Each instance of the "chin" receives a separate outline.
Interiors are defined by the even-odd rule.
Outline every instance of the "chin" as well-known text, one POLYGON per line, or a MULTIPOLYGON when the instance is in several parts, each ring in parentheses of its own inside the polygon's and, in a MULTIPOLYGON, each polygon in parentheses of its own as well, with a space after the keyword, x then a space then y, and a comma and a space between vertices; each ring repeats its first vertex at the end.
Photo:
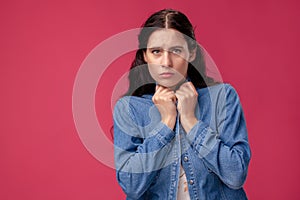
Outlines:
POLYGON ((161 81, 157 83, 160 85, 168 88, 173 88, 179 85, 182 81, 161 81))

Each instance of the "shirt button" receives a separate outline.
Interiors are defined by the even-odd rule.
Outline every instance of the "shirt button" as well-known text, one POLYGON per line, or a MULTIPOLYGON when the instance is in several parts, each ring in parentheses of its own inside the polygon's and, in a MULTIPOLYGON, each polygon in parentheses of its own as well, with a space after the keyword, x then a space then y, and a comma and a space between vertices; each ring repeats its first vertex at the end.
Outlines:
POLYGON ((194 181, 193 180, 189 180, 189 184, 192 185, 194 184, 194 181))
POLYGON ((188 157, 186 156, 185 155, 183 159, 185 163, 186 162, 188 161, 188 157))

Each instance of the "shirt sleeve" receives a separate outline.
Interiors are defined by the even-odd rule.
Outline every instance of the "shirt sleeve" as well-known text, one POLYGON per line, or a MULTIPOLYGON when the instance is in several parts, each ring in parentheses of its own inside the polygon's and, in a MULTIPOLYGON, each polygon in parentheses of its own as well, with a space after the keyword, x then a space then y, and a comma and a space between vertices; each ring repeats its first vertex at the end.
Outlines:
POLYGON ((246 124, 239 98, 233 87, 227 84, 221 92, 216 102, 217 130, 213 130, 208 124, 200 120, 197 123, 186 136, 190 144, 198 155, 204 162, 208 169, 217 175, 221 179, 224 184, 233 189, 238 189, 242 187, 245 181, 247 174, 249 161, 251 156, 247 132, 246 124))
POLYGON ((120 99, 117 103, 114 110, 114 154, 117 179, 124 192, 126 193, 128 198, 139 199, 144 192, 148 189, 157 173, 160 169, 172 162, 172 157, 167 156, 172 150, 173 146, 172 144, 175 132, 161 122, 160 122, 152 129, 149 137, 142 138, 141 128, 138 124, 136 118, 132 111, 132 102, 130 103, 130 97, 120 99))

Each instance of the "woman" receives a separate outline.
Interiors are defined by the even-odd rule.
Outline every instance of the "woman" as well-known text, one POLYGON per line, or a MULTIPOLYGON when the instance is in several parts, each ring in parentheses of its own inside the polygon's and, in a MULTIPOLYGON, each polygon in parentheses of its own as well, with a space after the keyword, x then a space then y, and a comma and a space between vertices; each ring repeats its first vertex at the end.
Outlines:
POLYGON ((129 76, 129 91, 116 104, 114 112, 114 128, 115 160, 118 182, 129 199, 183 199, 218 200, 223 199, 238 200, 247 199, 243 187, 247 174, 248 165, 250 160, 250 152, 245 121, 238 96, 230 84, 215 83, 212 79, 206 76, 205 64, 200 47, 195 40, 193 28, 187 17, 179 11, 166 9, 157 12, 148 18, 142 27, 139 37, 139 49, 133 62, 129 76))

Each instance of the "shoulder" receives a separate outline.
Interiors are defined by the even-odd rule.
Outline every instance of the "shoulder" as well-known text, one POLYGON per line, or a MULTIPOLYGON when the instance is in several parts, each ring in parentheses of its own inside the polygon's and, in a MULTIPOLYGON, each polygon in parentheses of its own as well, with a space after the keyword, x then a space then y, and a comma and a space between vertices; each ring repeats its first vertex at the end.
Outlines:
POLYGON ((230 91, 235 91, 234 87, 229 83, 216 83, 216 84, 203 88, 197 90, 200 92, 206 90, 208 90, 214 92, 218 92, 223 90, 230 91))
POLYGON ((231 84, 227 83, 220 83, 204 88, 202 88, 197 90, 200 96, 202 94, 207 94, 213 97, 217 95, 218 96, 223 94, 227 96, 230 95, 232 95, 237 96, 237 92, 233 86, 231 84))
POLYGON ((152 102, 151 96, 150 95, 145 96, 147 95, 141 97, 133 96, 125 96, 120 98, 117 102, 115 106, 127 105, 135 107, 135 106, 151 104, 152 102))
POLYGON ((216 95, 216 106, 219 110, 223 111, 221 110, 225 109, 225 111, 229 113, 230 111, 234 112, 232 111, 242 110, 242 108, 239 96, 237 91, 231 84, 227 83, 223 83, 214 88, 216 95))
POLYGON ((151 99, 152 98, 147 96, 145 97, 128 96, 124 96, 117 101, 114 108, 114 112, 131 113, 135 111, 136 110, 142 110, 147 109, 153 105, 153 103, 151 99))
POLYGON ((220 108, 221 107, 237 105, 240 104, 240 100, 238 94, 236 90, 231 84, 227 83, 220 83, 204 88, 198 90, 199 98, 203 100, 201 101, 204 102, 211 101, 211 106, 220 108))
POLYGON ((150 108, 154 105, 151 98, 144 97, 128 96, 124 96, 118 100, 114 108, 113 118, 116 126, 121 127, 131 127, 144 126, 142 125, 147 124, 152 121, 151 120, 149 114, 152 109, 150 108))

